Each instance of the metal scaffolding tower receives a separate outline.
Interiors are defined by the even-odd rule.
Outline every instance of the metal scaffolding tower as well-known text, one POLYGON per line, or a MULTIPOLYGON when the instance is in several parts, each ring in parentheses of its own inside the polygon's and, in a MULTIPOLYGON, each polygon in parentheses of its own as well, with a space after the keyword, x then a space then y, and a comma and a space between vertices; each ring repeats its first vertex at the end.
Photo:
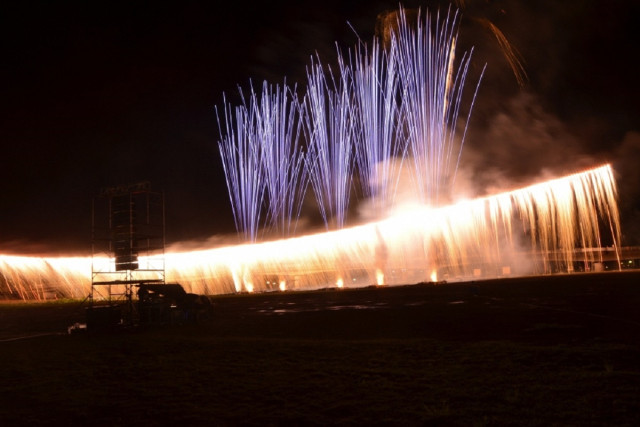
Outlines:
POLYGON ((164 197, 162 193, 151 191, 150 182, 139 183, 116 186, 103 189, 98 197, 93 199, 92 220, 92 281, 89 302, 87 327, 98 326, 133 325, 137 317, 136 306, 133 300, 134 288, 144 284, 165 284, 165 230, 164 197))

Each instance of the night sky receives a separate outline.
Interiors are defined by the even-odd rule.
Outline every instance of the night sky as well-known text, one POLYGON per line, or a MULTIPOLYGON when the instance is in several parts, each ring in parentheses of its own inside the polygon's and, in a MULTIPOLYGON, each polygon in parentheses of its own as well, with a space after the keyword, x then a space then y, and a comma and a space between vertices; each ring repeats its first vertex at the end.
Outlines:
MULTIPOLYGON (((277 0, 268 2, 149 2, 5 2, 0 8, 2 38, 0 139, 2 146, 0 166, 0 253, 36 253, 59 254, 90 251, 92 199, 106 186, 143 181, 165 194, 167 243, 199 240, 236 233, 217 145, 219 139, 215 107, 221 107, 224 92, 233 99, 239 85, 246 88, 250 80, 304 84, 309 57, 317 52, 331 64, 336 44, 346 49, 356 43, 355 30, 365 42, 371 42, 378 12, 397 8, 398 1, 326 1, 316 4, 277 0)), ((510 1, 462 1, 461 50, 475 46, 473 72, 486 63, 488 70, 481 84, 463 154, 462 167, 476 194, 530 183, 538 177, 560 176, 612 161, 619 186, 625 244, 640 244, 640 118, 636 31, 640 8, 635 1, 532 2, 510 1), (481 23, 488 20, 498 27, 520 54, 529 80, 520 87, 493 37, 481 23)), ((402 5, 436 9, 445 2, 409 1, 402 5)))

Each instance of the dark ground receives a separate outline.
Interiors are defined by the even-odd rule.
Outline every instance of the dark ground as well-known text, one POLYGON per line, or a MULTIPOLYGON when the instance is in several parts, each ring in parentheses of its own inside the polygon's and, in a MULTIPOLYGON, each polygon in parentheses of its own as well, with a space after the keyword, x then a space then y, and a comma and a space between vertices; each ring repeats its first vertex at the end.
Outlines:
POLYGON ((0 418, 2 425, 323 425, 617 425, 640 426, 640 270, 496 280, 471 283, 225 296, 213 296, 213 317, 193 325, 128 330, 109 334, 84 333, 66 334, 68 325, 85 320, 82 302, 0 304, 0 418))

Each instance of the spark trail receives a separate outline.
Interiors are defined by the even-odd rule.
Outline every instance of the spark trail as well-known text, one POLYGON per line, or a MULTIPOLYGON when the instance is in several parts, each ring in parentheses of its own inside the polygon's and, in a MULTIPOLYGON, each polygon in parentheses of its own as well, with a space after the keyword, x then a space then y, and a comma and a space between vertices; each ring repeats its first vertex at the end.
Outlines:
MULTIPOLYGON (((267 242, 219 247, 181 252, 168 250, 166 254, 167 280, 181 283, 189 293, 216 294, 249 291, 302 290, 329 287, 357 287, 375 284, 397 285, 445 279, 449 281, 495 277, 506 275, 522 275, 572 271, 578 263, 589 267, 601 261, 602 231, 608 235, 608 243, 617 254, 620 230, 616 200, 617 192, 611 166, 604 166, 496 195, 462 201, 439 208, 424 206, 404 210, 387 219, 345 229, 267 242), (382 269, 376 255, 381 240, 385 243, 386 264, 382 269), (607 230, 600 230, 600 224, 606 224, 607 230)), ((90 287, 91 258, 38 258, 1 256, 0 261, 0 288, 5 296, 26 299, 43 298, 43 290, 54 289, 60 296, 85 297, 90 287)))
MULTIPOLYGON (((413 175, 419 200, 423 203, 436 206, 442 204, 440 198, 441 192, 447 194, 453 185, 451 161, 455 143, 455 129, 462 93, 471 55, 465 55, 459 67, 454 67, 456 36, 458 13, 448 14, 442 19, 438 16, 434 19, 428 12, 423 22, 419 11, 416 26, 407 21, 406 13, 400 9, 396 31, 391 32, 391 45, 397 59, 401 100, 401 115, 405 118, 406 134, 413 164, 413 175)), ((458 152, 462 149, 460 144, 458 152)))
MULTIPOLYGON (((337 48, 338 67, 335 72, 318 57, 312 57, 307 73, 306 91, 298 108, 273 99, 270 88, 265 82, 262 95, 256 93, 251 85, 249 100, 234 111, 230 106, 225 107, 225 120, 219 143, 238 232, 249 242, 254 242, 265 208, 273 218, 284 201, 301 200, 308 182, 314 193, 318 210, 327 230, 343 228, 347 223, 356 175, 362 197, 373 206, 379 218, 393 208, 401 172, 405 164, 411 164, 410 175, 417 201, 434 206, 442 205, 450 199, 466 131, 458 139, 456 132, 471 55, 465 52, 457 63, 455 53, 459 14, 450 10, 444 16, 418 13, 415 21, 410 22, 401 6, 393 30, 387 32, 390 41, 383 47, 375 36, 370 47, 362 41, 346 54, 337 48), (292 155, 305 158, 304 179, 297 181, 283 180, 276 162, 270 154, 274 145, 288 148, 292 155), (304 141, 299 142, 299 133, 290 129, 277 133, 271 121, 272 113, 288 110, 299 112, 304 141), (268 197, 262 197, 266 182, 268 197)), ((298 165, 298 157, 292 157, 291 163, 298 165)), ((466 114, 471 113, 473 99, 466 114)), ((291 125, 295 119, 285 121, 291 125)))
POLYGON ((253 242, 257 240, 260 219, 263 207, 264 192, 263 177, 261 171, 261 154, 259 150, 257 128, 254 109, 245 105, 234 107, 225 103, 224 116, 224 127, 219 123, 219 129, 227 129, 227 134, 221 137, 219 145, 235 222, 237 230, 243 234, 245 241, 253 242))
POLYGON ((340 71, 338 80, 330 71, 328 78, 321 63, 313 61, 309 75, 309 86, 305 104, 305 127, 308 143, 307 162, 309 176, 316 198, 319 209, 327 229, 329 230, 331 221, 335 221, 335 228, 342 229, 345 224, 351 188, 353 137, 353 107, 350 90, 350 71, 340 58, 340 71))
POLYGON ((374 211, 378 218, 382 217, 394 202, 400 171, 406 150, 403 138, 397 134, 400 130, 399 121, 399 108, 397 100, 398 81, 395 56, 392 50, 386 51, 382 49, 378 40, 374 38, 370 52, 366 45, 358 45, 352 60, 353 82, 356 110, 360 114, 356 115, 355 134, 355 154, 363 195, 373 206, 374 211))
MULTIPOLYGON (((456 136, 470 53, 456 61, 455 52, 458 14, 449 12, 443 16, 417 13, 417 21, 409 24, 404 9, 400 8, 389 46, 381 47, 375 38, 370 49, 361 43, 349 56, 340 53, 337 74, 314 59, 308 71, 308 89, 301 101, 288 88, 263 85, 261 95, 252 89, 240 106, 224 105, 219 144, 237 231, 246 244, 184 252, 166 251, 166 280, 180 282, 189 292, 211 294, 245 291, 404 284, 440 279, 461 280, 471 277, 494 277, 503 274, 525 274, 572 270, 577 262, 587 265, 597 262, 604 236, 619 257, 620 228, 615 181, 609 165, 504 193, 458 202, 451 193, 468 121, 462 125, 462 136, 456 136), (293 237, 307 184, 312 188, 327 232, 293 237), (347 218, 354 176, 359 176, 362 194, 372 199, 379 217, 363 225, 348 227, 347 218), (401 168, 410 171, 414 207, 401 206, 395 196, 401 168), (272 229, 271 241, 258 240, 272 229)), ((0 262, 0 292, 12 298, 41 299, 50 287, 63 296, 83 297, 90 287, 91 259, 1 257, 0 262)))

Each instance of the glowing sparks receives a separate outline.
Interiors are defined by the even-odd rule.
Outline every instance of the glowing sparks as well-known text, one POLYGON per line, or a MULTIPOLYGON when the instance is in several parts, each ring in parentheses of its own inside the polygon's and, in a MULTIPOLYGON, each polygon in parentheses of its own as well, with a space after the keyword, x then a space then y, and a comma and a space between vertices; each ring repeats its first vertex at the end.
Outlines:
POLYGON ((6 297, 27 300, 41 300, 64 296, 75 298, 84 298, 89 294, 91 277, 91 259, 86 257, 53 257, 47 258, 20 256, 0 255, 0 294, 6 297))
MULTIPOLYGON (((452 190, 469 119, 464 125, 461 139, 455 133, 471 54, 466 53, 457 61, 455 52, 459 14, 450 11, 444 15, 417 12, 417 20, 410 23, 402 6, 388 32, 384 51, 375 38, 370 50, 360 43, 347 62, 338 51, 338 74, 334 75, 318 62, 312 62, 308 76, 308 91, 300 109, 306 143, 306 172, 326 227, 337 231, 251 245, 242 250, 244 263, 232 262, 231 274, 236 289, 251 289, 269 276, 286 276, 289 289, 305 289, 329 286, 358 286, 494 276, 532 272, 571 271, 575 261, 590 262, 593 252, 585 249, 602 246, 599 220, 608 225, 609 240, 617 249, 620 233, 615 186, 610 167, 606 166, 506 193, 451 204, 452 190), (374 205, 378 220, 362 226, 345 228, 352 174, 358 174, 363 193, 374 205), (395 196, 402 173, 409 173, 413 208, 399 206, 395 196), (390 210, 394 216, 379 221, 390 210)), ((469 114, 475 99, 475 92, 470 102, 469 114)))
POLYGON ((594 251, 580 249, 598 247, 602 244, 598 222, 604 222, 613 233, 609 238, 615 246, 619 240, 619 224, 617 215, 615 186, 610 166, 598 168, 494 196, 465 201, 441 208, 415 207, 384 220, 336 231, 309 235, 276 241, 210 250, 188 255, 188 259, 197 259, 191 270, 173 263, 173 257, 185 254, 167 254, 169 265, 177 265, 167 275, 181 274, 180 282, 188 284, 188 276, 204 278, 203 268, 213 273, 221 284, 242 276, 246 283, 234 285, 236 289, 247 288, 247 283, 257 292, 277 289, 255 286, 267 277, 280 277, 291 290, 409 283, 421 281, 458 280, 474 277, 495 277, 512 274, 544 273, 570 270, 575 262, 593 262, 597 259, 594 251), (383 263, 380 259, 381 242, 385 247, 383 263))
POLYGON ((435 270, 431 272, 430 278, 431 282, 435 283, 438 280, 437 271, 435 270))
MULTIPOLYGON (((182 284, 189 292, 211 294, 284 290, 316 289, 326 287, 355 287, 414 283, 422 281, 457 280, 573 270, 575 262, 590 263, 601 261, 594 249, 602 245, 600 224, 606 225, 610 241, 616 250, 620 232, 616 199, 616 189, 611 167, 604 166, 497 195, 465 201, 441 208, 415 207, 384 220, 341 230, 268 242, 220 247, 196 251, 166 252, 167 280, 182 284), (379 267, 381 241, 385 248, 384 270, 379 267)), ((45 293, 53 290, 60 296, 83 298, 90 290, 91 258, 41 258, 0 256, 1 288, 3 293, 22 299, 46 299, 45 293)))
MULTIPOLYGON (((497 195, 450 203, 464 135, 454 135, 470 58, 466 53, 458 62, 454 56, 458 14, 434 18, 428 14, 410 26, 401 8, 395 30, 389 34, 390 45, 383 50, 375 39, 370 51, 362 45, 348 61, 339 53, 339 73, 335 76, 316 61, 310 66, 308 91, 300 102, 287 88, 264 85, 260 96, 254 92, 235 109, 225 103, 219 145, 236 227, 246 244, 208 248, 195 251, 165 251, 166 281, 180 283, 189 293, 213 294, 390 285, 573 270, 575 262, 594 263, 604 235, 617 253, 620 236, 616 189, 611 166, 604 166, 497 195), (313 190, 327 232, 293 237, 308 184, 313 190), (362 193, 374 205, 375 220, 362 225, 346 227, 354 177, 358 176, 362 193), (399 205, 396 195, 401 174, 407 170, 409 174, 413 206, 399 205), (281 240, 259 241, 258 235, 272 230, 281 240)), ((80 298, 88 295, 93 273, 111 269, 112 260, 84 258, 36 258, 0 256, 0 294, 23 299, 46 299, 53 289, 56 295, 80 298)), ((141 266, 155 259, 140 259, 141 266)))
POLYGON ((382 270, 378 269, 376 269, 376 274, 375 272, 376 280, 376 284, 379 286, 381 286, 385 284, 384 281, 384 274, 382 270))
MULTIPOLYGON (((266 82, 258 95, 251 85, 249 98, 235 109, 225 104, 219 143, 237 230, 247 242, 255 242, 260 224, 278 231, 280 237, 290 236, 290 224, 297 221, 303 197, 310 185, 326 230, 346 227, 352 196, 358 189, 373 207, 379 219, 394 205, 402 164, 410 164, 415 198, 422 203, 441 205, 448 201, 455 179, 465 134, 457 138, 456 131, 471 54, 466 52, 457 62, 455 52, 459 13, 450 11, 443 15, 418 12, 416 21, 409 22, 404 9, 400 8, 388 45, 383 49, 375 37, 370 48, 362 41, 346 56, 338 49, 338 66, 336 72, 316 58, 312 58, 307 74, 306 94, 299 101, 286 87, 273 89, 266 82)), ((472 111, 472 100, 467 115, 472 111)))

